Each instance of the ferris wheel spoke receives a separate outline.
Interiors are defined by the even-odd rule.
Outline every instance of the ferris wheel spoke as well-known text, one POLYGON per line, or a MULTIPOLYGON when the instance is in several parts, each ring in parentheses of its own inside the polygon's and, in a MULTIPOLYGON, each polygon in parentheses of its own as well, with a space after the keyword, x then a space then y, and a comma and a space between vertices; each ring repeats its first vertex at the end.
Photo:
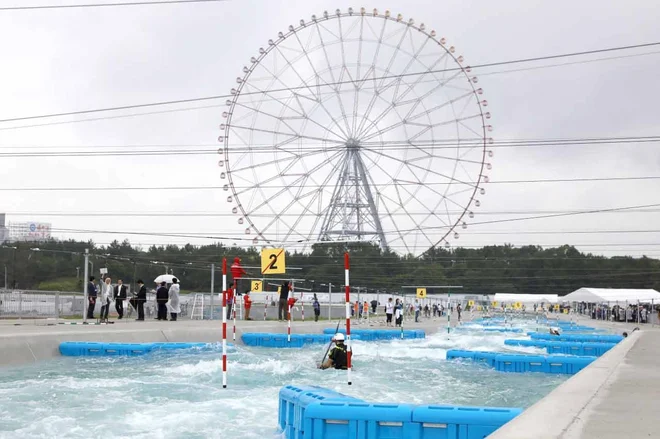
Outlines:
MULTIPOLYGON (((317 32, 323 50, 325 61, 333 83, 337 82, 334 76, 332 67, 328 55, 326 46, 321 31, 321 27, 339 40, 341 44, 342 60, 342 67, 340 70, 340 78, 341 78, 345 65, 345 61, 343 41, 341 36, 336 36, 324 26, 321 26, 319 22, 315 21, 317 32)), ((346 128, 346 137, 350 137, 351 133, 351 129, 346 114, 341 97, 340 92, 341 84, 342 80, 340 79, 335 87, 329 87, 334 90, 337 95, 338 102, 346 128)), ((341 18, 337 18, 340 28, 340 35, 342 35, 341 30, 341 18)))
MULTIPOLYGON (((315 218, 313 225, 311 226, 309 234, 305 237, 308 241, 313 234, 320 219, 324 213, 320 207, 315 215, 310 207, 317 199, 320 201, 323 194, 323 189, 329 182, 334 175, 337 168, 337 164, 335 164, 332 171, 328 173, 327 177, 325 179, 313 192, 315 192, 315 195, 311 197, 309 201, 303 208, 303 212, 310 212, 315 218)), ((292 230, 296 230, 304 215, 302 212, 298 218, 292 226, 292 230)), ((284 238, 286 241, 290 235, 291 230, 284 238)))
MULTIPOLYGON (((441 62, 441 60, 447 56, 447 54, 445 54, 432 65, 422 74, 417 77, 415 81, 408 85, 408 86, 404 92, 396 98, 392 100, 391 104, 380 113, 374 120, 369 129, 374 127, 394 109, 399 106, 405 105, 403 99, 419 84, 428 73, 432 72, 436 65, 441 62)), ((413 100, 413 102, 422 102, 438 90, 444 87, 461 73, 458 72, 446 81, 441 81, 434 87, 422 96, 413 100)), ((363 137, 369 134, 369 130, 363 130, 359 135, 363 137)))
MULTIPOLYGON (((302 176, 290 183, 290 185, 294 185, 299 182, 302 178, 313 173, 317 171, 328 164, 332 162, 335 158, 344 153, 344 151, 338 151, 338 152, 329 157, 327 160, 317 165, 312 169, 302 176)), ((275 199, 290 189, 286 186, 278 191, 273 195, 269 196, 269 198, 260 204, 256 207, 251 209, 253 211, 248 213, 250 214, 252 213, 257 209, 261 208, 267 205, 270 201, 275 199)))
MULTIPOLYGON (((431 245, 433 244, 432 240, 428 236, 422 227, 417 222, 413 216, 409 214, 407 210, 404 209, 404 211, 409 220, 414 224, 416 228, 427 240, 431 245)), ((395 186, 396 190, 397 196, 402 205, 408 204, 403 200, 399 191, 399 185, 395 186)), ((413 197, 417 203, 426 206, 426 203, 420 203, 419 200, 407 191, 412 199, 413 197)), ((405 190, 404 188, 401 189, 405 190)))
POLYGON ((418 165, 410 162, 409 160, 404 160, 379 151, 369 150, 370 153, 376 154, 393 161, 401 163, 409 167, 411 166, 415 168, 435 175, 460 184, 471 185, 471 184, 454 178, 444 174, 418 165))
MULTIPOLYGON (((307 90, 309 90, 311 95, 314 96, 314 101, 322 108, 324 112, 333 122, 337 128, 341 131, 345 138, 349 137, 347 133, 343 130, 341 126, 333 116, 324 104, 320 94, 315 94, 305 80, 301 77, 299 72, 295 69, 287 57, 283 53, 279 48, 279 46, 275 46, 277 50, 290 68, 307 90)), ((322 79, 316 74, 317 82, 322 79)), ((319 88, 317 83, 317 90, 319 88)), ((301 97, 305 97, 302 94, 301 97)))
MULTIPOLYGON (((314 156, 315 155, 333 151, 339 149, 343 150, 344 149, 343 145, 338 145, 332 148, 318 149, 314 149, 302 154, 296 153, 289 151, 284 150, 285 153, 290 154, 290 156, 256 164, 251 164, 248 166, 231 170, 232 173, 238 173, 244 171, 262 167, 262 166, 267 167, 276 164, 296 159, 302 159, 314 156)), ((297 140, 296 137, 288 140, 291 141, 297 140)))
MULTIPOLYGON (((415 193, 419 191, 419 189, 424 188, 426 189, 426 185, 418 178, 415 172, 411 170, 411 175, 417 179, 417 183, 416 184, 418 189, 415 193)), ((405 191, 409 194, 411 198, 415 198, 416 201, 425 208, 428 210, 427 203, 420 202, 415 195, 411 192, 404 188, 405 191)), ((410 215, 408 210, 404 207, 409 203, 401 201, 400 206, 400 210, 402 210, 407 214, 405 215, 410 215)), ((393 180, 393 186, 398 195, 400 195, 398 187, 403 185, 398 184, 398 180, 393 180)), ((369 157, 367 157, 373 164, 384 172, 385 171, 379 164, 369 157)), ((443 197, 445 197, 432 189, 430 190, 443 197)), ((433 214, 432 210, 430 213, 433 214)))
MULTIPOLYGON (((393 99, 392 103, 379 114, 374 120, 369 129, 375 126, 383 119, 395 108, 402 105, 403 98, 408 95, 413 88, 419 84, 423 77, 425 75, 430 72, 439 61, 430 66, 424 74, 418 76, 418 78, 411 84, 408 87, 397 99, 393 99)), ((423 98, 418 98, 417 101, 424 101, 428 95, 429 96, 434 92, 445 86, 450 81, 454 79, 458 76, 458 73, 448 80, 441 82, 428 92, 427 92, 423 98)), ((361 138, 369 134, 369 130, 364 131, 360 133, 361 138)))

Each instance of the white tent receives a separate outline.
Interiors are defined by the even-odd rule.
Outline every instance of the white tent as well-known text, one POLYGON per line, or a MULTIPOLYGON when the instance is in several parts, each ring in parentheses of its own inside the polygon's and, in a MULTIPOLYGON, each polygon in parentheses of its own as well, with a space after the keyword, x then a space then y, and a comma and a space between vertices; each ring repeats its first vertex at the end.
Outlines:
POLYGON ((562 301, 575 302, 599 303, 608 302, 632 303, 641 302, 651 302, 660 303, 660 293, 652 289, 609 289, 593 288, 583 287, 561 298, 562 301))
POLYGON ((509 294, 499 293, 494 295, 493 301, 500 303, 512 303, 516 302, 527 303, 558 303, 558 295, 554 294, 509 294))

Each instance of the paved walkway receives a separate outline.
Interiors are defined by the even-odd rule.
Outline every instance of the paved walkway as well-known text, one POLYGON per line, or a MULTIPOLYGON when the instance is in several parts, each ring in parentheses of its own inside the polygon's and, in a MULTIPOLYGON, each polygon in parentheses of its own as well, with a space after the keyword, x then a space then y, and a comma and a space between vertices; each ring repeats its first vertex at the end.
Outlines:
POLYGON ((611 329, 619 334, 626 330, 631 335, 591 365, 565 382, 540 401, 490 436, 489 439, 578 439, 660 438, 660 427, 656 424, 660 411, 660 329, 646 325, 641 325, 641 330, 633 332, 634 324, 614 324, 583 319, 578 323, 611 329))
MULTIPOLYGON (((0 366, 18 365, 59 357, 59 344, 64 341, 86 341, 136 343, 155 342, 221 342, 222 321, 181 320, 174 322, 149 321, 139 322, 132 320, 115 320, 115 324, 105 325, 70 325, 58 324, 53 320, 0 320, 0 366)), ((239 321, 236 326, 236 344, 242 344, 241 335, 245 332, 287 333, 287 322, 265 321, 239 321)), ((292 321, 292 333, 321 333, 324 328, 335 327, 339 319, 332 321, 292 321)), ((446 319, 424 319, 421 323, 405 322, 404 329, 422 329, 429 333, 434 333, 446 326, 446 319)), ((375 329, 388 329, 384 324, 373 323, 356 325, 352 323, 352 329, 370 328, 375 329)), ((228 323, 228 342, 233 343, 233 331, 232 324, 228 323)), ((341 320, 341 328, 345 320, 341 320)))

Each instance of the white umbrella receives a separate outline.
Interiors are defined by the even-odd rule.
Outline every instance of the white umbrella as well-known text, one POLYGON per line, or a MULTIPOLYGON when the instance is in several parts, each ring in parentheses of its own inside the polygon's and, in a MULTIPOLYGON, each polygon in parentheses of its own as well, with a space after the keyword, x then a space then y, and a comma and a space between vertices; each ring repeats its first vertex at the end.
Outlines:
POLYGON ((160 283, 165 282, 169 284, 173 283, 172 282, 172 279, 175 278, 179 279, 179 278, 173 275, 169 274, 165 274, 157 277, 154 281, 156 283, 160 283))

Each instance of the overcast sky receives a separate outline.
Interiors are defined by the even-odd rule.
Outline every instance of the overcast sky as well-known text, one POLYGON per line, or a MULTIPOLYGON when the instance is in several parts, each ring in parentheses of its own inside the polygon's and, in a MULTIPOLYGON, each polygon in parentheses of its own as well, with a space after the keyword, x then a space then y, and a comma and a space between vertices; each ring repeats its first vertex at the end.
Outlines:
MULTIPOLYGON (((0 72, 0 119, 220 95, 227 94, 258 49, 301 18, 358 5, 342 2, 249 0, 220 3, 0 12, 1 67, 0 72)), ((660 134, 658 122, 660 46, 627 51, 474 70, 491 111, 494 140, 653 136, 660 134), (530 67, 622 56, 626 58, 537 69, 530 67)), ((412 0, 366 5, 410 17, 434 29, 464 56, 467 64, 479 64, 660 41, 656 7, 648 1, 610 2, 594 1, 430 1, 412 0)), ((223 243, 247 244, 244 225, 238 224, 225 191, 209 190, 55 192, 6 190, 0 191, 0 212, 7 212, 9 221, 51 221, 56 237, 93 239, 100 244, 127 237, 133 243, 206 243, 210 240, 115 234, 69 233, 65 229, 170 233, 197 233, 231 237, 223 243), (120 217, 112 213, 216 213, 215 217, 120 217)), ((139 144, 154 149, 211 149, 217 148, 225 99, 177 105, 67 117, 0 123, 0 153, 127 150, 139 144), (17 126, 100 118, 104 120, 13 129, 17 126), (187 110, 115 119, 117 115, 181 109, 187 110)), ((222 186, 217 154, 114 157, 1 157, 0 188, 222 186)), ((451 245, 476 246, 501 243, 551 245, 572 244, 584 251, 608 255, 622 254, 660 256, 660 232, 634 232, 660 229, 660 207, 656 211, 595 214, 485 225, 469 225, 451 245), (578 231, 625 231, 629 233, 565 233, 578 231)), ((660 176, 660 143, 496 148, 489 174, 491 181, 660 176)), ((574 210, 605 209, 660 203, 659 180, 530 184, 488 184, 472 223, 574 210)), ((0 6, 27 5, 27 1, 0 1, 0 6)), ((31 0, 30 4, 48 4, 48 0, 31 0)))

